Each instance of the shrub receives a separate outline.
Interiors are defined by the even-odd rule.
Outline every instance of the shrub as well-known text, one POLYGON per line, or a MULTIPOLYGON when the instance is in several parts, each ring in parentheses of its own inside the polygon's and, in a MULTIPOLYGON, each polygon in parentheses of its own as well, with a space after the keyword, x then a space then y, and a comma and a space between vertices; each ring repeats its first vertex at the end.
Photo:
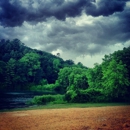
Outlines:
POLYGON ((44 95, 42 96, 36 96, 31 100, 31 104, 35 104, 40 105, 50 103, 58 104, 59 103, 64 103, 64 95, 44 95))
POLYGON ((76 90, 78 91, 71 90, 67 91, 67 93, 65 95, 65 100, 68 102, 84 103, 89 102, 105 102, 106 100, 106 98, 102 91, 102 89, 98 89, 88 88, 90 89, 82 90, 76 90))
POLYGON ((102 93, 102 89, 98 89, 90 88, 86 90, 86 94, 90 95, 89 96, 89 100, 87 101, 92 102, 103 102, 104 100, 104 94, 102 93))
POLYGON ((59 95, 54 95, 55 99, 52 103, 55 104, 61 104, 66 103, 65 99, 65 95, 63 95, 57 94, 59 95))

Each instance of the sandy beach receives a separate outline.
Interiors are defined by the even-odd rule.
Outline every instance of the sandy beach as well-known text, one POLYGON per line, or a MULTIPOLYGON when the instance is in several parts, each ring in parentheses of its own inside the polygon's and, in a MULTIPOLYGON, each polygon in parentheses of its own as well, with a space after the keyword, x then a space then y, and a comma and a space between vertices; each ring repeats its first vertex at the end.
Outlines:
POLYGON ((31 110, 24 111, 6 112, 1 112, 0 115, 0 130, 130 130, 130 106, 114 106, 110 107, 103 107, 83 108, 78 108, 58 109, 49 109, 31 110))

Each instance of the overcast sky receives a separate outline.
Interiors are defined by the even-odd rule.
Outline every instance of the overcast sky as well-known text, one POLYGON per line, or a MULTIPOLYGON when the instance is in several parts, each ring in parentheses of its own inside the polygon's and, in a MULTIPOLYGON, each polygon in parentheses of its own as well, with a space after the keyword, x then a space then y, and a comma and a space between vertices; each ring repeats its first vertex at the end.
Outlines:
POLYGON ((65 59, 72 59, 75 63, 80 62, 89 67, 93 67, 93 63, 101 63, 103 56, 106 54, 112 53, 117 50, 124 49, 122 48, 130 46, 130 0, 0 0, 0 39, 11 39, 18 38, 29 47, 38 49, 55 54, 60 53, 61 58, 65 59))

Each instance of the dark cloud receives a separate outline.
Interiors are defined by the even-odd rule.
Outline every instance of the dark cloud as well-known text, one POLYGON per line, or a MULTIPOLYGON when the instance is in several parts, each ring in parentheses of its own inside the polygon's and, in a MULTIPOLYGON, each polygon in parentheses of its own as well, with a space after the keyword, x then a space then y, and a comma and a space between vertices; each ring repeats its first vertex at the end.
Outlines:
POLYGON ((129 28, 130 20, 130 8, 128 9, 127 9, 120 14, 117 15, 120 19, 119 25, 121 29, 124 33, 130 33, 130 26, 129 28))
POLYGON ((100 0, 93 2, 82 0, 69 1, 59 0, 44 0, 44 2, 39 0, 33 0, 29 1, 17 0, 6 0, 4 1, 0 1, 0 21, 2 25, 4 25, 0 27, 1 36, 0 34, 0 39, 12 39, 17 38, 19 39, 28 46, 34 48, 40 49, 45 51, 50 52, 58 50, 61 50, 63 54, 70 58, 69 55, 73 56, 73 58, 77 56, 84 55, 96 55, 100 53, 100 52, 104 52, 109 51, 109 47, 113 46, 119 43, 119 45, 123 43, 127 43, 127 45, 130 45, 130 30, 129 26, 130 20, 130 2, 125 6, 126 1, 116 0, 110 0, 112 1, 104 0, 100 0), (71 11, 69 7, 73 7, 75 11, 71 11), (109 9, 103 7, 107 4, 109 9), (19 12, 21 12, 21 16, 19 16, 19 12), (101 16, 99 17, 91 17, 93 16, 101 16), (78 10, 74 7, 79 7, 78 10), (8 26, 5 29, 3 26, 8 26), (88 15, 84 14, 87 12, 88 15), (82 11, 82 15, 80 15, 82 11), (78 17, 74 17, 78 15, 78 17), (36 23, 36 25, 32 25, 36 23))
MULTIPOLYGON (((59 49, 65 52, 69 51, 76 55, 89 54, 93 55, 98 53, 104 51, 106 46, 113 45, 117 43, 124 43, 130 40, 130 33, 129 22, 130 18, 130 14, 129 9, 125 9, 124 11, 120 13, 116 13, 108 17, 98 17, 95 19, 94 17, 90 17, 90 20, 93 19, 91 24, 77 25, 76 22, 82 17, 76 18, 74 19, 70 18, 65 21, 61 21, 51 18, 46 21, 48 22, 45 22, 39 23, 35 26, 30 25, 28 22, 24 22, 24 23, 21 27, 17 27, 11 28, 10 27, 4 28, 0 25, 0 32, 2 32, 0 36, 0 39, 5 38, 5 39, 16 38, 20 39, 23 42, 29 46, 33 48, 38 48, 45 51, 51 52, 55 50, 59 49)), ((89 16, 85 16, 86 20, 88 19, 89 21, 89 16)))
POLYGON ((68 17, 75 17, 81 15, 82 11, 85 10, 86 14, 94 16, 101 16, 99 15, 107 16, 112 14, 115 12, 119 12, 124 10, 125 4, 127 0, 110 0, 112 1, 106 0, 100 0, 96 1, 92 0, 76 0, 72 1, 58 0, 31 0, 27 1, 17 0, 1 0, 0 3, 0 21, 1 25, 6 27, 9 26, 11 27, 20 26, 22 25, 24 21, 31 22, 29 23, 36 24, 37 22, 41 22, 44 21, 48 18, 50 17, 54 17, 58 19, 59 20, 65 20, 67 16, 68 17))
MULTIPOLYGON (((126 9, 120 13, 116 13, 108 17, 100 17, 93 21, 94 22, 89 25, 86 24, 81 26, 77 26, 76 23, 66 22, 57 22, 53 23, 50 30, 48 32, 47 30, 47 35, 50 39, 49 43, 53 43, 57 49, 58 48, 63 48, 77 53, 84 54, 84 53, 95 54, 99 52, 104 51, 104 47, 109 45, 113 45, 117 43, 124 43, 130 40, 130 30, 129 26, 130 20, 130 9, 126 9), (94 46, 89 46, 92 44, 94 46)), ((51 47, 50 45, 49 51, 54 49, 54 46, 51 47)))
POLYGON ((8 1, 10 0, 1 0, 0 3, 0 9, 1 7, 0 16, 0 21, 1 25, 6 26, 12 26, 10 27, 18 26, 22 25, 22 24, 25 19, 26 9, 25 9, 17 4, 17 3, 12 4, 8 1))
POLYGON ((102 15, 104 16, 108 16, 116 12, 119 12, 123 11, 126 4, 126 1, 128 0, 99 0, 99 2, 94 3, 89 6, 86 6, 86 10, 85 8, 87 14, 94 16, 98 16, 102 15))

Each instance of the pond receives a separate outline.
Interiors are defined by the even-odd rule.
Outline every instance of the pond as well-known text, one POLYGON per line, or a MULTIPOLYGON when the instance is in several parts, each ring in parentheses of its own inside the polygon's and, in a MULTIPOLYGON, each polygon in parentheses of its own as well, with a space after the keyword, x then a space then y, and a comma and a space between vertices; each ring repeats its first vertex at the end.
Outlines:
POLYGON ((43 92, 36 92, 28 91, 24 91, 22 92, 0 92, 0 110, 8 109, 19 108, 29 107, 29 105, 27 105, 27 102, 33 98, 35 96, 46 94, 43 92))

